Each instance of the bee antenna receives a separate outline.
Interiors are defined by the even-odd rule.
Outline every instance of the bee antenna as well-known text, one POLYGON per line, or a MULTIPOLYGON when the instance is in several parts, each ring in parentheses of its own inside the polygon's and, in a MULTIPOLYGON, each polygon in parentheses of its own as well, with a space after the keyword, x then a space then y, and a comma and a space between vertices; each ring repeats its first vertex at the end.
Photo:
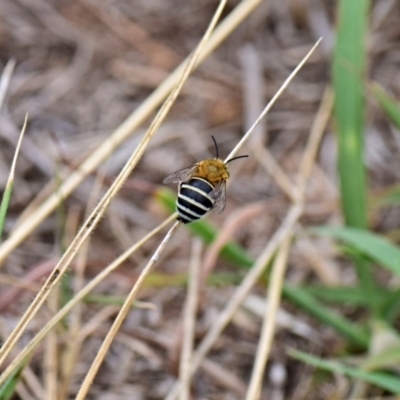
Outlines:
POLYGON ((241 155, 243 156, 238 156, 233 158, 229 160, 224 164, 226 164, 237 159, 250 157, 247 155, 241 155))
POLYGON ((219 158, 219 154, 218 147, 216 140, 212 134, 211 136, 214 142, 216 151, 216 158, 219 158))

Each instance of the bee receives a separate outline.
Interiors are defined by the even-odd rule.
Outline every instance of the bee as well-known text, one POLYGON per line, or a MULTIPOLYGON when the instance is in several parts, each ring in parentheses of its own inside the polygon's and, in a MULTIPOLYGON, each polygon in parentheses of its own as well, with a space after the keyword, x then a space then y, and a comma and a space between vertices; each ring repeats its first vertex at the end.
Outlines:
POLYGON ((198 220, 208 212, 213 209, 220 213, 224 210, 226 201, 226 183, 229 178, 229 174, 227 164, 232 161, 241 158, 248 157, 248 155, 239 156, 230 159, 226 162, 219 158, 218 145, 213 135, 212 138, 215 144, 216 154, 216 158, 207 159, 197 162, 194 166, 179 170, 167 176, 163 181, 164 184, 171 183, 179 183, 178 194, 176 202, 176 208, 179 215, 178 220, 185 224, 198 220))

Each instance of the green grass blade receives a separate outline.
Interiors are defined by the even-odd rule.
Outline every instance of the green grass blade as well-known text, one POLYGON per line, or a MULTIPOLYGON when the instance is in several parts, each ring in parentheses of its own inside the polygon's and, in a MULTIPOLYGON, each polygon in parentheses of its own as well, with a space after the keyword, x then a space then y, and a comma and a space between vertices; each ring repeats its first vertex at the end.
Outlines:
POLYGON ((332 327, 343 336, 350 340, 354 344, 361 348, 367 348, 369 343, 369 337, 366 331, 358 325, 352 323, 336 312, 318 303, 314 297, 305 291, 295 287, 285 285, 283 288, 283 295, 297 305, 320 321, 332 327))
POLYGON ((328 235, 340 240, 350 245, 366 256, 392 272, 400 276, 400 249, 382 237, 365 230, 348 227, 321 227, 317 228, 313 228, 311 231, 315 233, 328 235))
POLYGON ((15 389, 20 380, 21 372, 22 372, 24 367, 25 367, 25 363, 23 363, 20 367, 16 368, 9 377, 4 383, 4 384, 0 386, 0 400, 10 400, 13 396, 15 392, 15 389))
POLYGON ((382 319, 383 319, 389 322, 394 322, 397 317, 399 316, 400 312, 400 289, 399 287, 391 293, 391 295, 386 298, 385 299, 381 307, 381 313, 382 319))
POLYGON ((393 97, 386 93, 384 89, 377 83, 373 83, 370 87, 371 91, 375 98, 375 99, 389 120, 393 123, 396 128, 400 130, 400 105, 393 97))
POLYGON ((288 352, 290 356, 306 363, 333 373, 338 373, 344 375, 370 383, 396 394, 400 394, 400 378, 387 373, 377 372, 369 372, 353 367, 346 366, 339 362, 335 361, 324 360, 290 348, 288 352))
MULTIPOLYGON (((301 289, 320 300, 333 303, 350 305, 353 306, 368 306, 369 302, 365 297, 365 294, 360 286, 344 286, 330 287, 322 285, 314 285, 310 286, 303 286, 301 289)), ((378 297, 384 302, 388 302, 394 294, 393 292, 382 287, 378 287, 378 297)))
POLYGON ((338 142, 338 167, 340 180, 341 200, 344 217, 347 225, 363 228, 367 227, 366 204, 366 185, 365 170, 363 162, 363 128, 364 108, 363 77, 365 65, 365 35, 367 24, 367 13, 369 6, 369 0, 339 0, 337 20, 338 21, 336 42, 333 63, 333 82, 335 94, 334 112, 338 142))
POLYGON ((8 180, 2 199, 0 207, 0 241, 1 243, 1 239, 5 221, 5 219, 8 207, 9 202, 11 197, 13 182, 13 178, 8 180))
POLYGON ((6 214, 11 196, 14 179, 15 169, 18 156, 23 137, 26 129, 27 121, 28 116, 26 115, 24 122, 17 145, 13 160, 11 167, 10 172, 2 199, 0 207, 0 243, 1 239, 5 221, 6 214))

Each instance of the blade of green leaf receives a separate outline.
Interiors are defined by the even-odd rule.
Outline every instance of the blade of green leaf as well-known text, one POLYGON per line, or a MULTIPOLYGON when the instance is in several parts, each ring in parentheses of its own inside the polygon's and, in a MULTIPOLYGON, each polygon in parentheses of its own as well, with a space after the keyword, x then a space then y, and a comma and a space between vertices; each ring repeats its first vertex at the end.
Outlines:
MULTIPOLYGON (((363 134, 364 104, 364 86, 363 81, 365 65, 365 35, 367 28, 369 0, 339 0, 337 20, 337 34, 333 60, 333 82, 335 95, 334 110, 334 119, 338 142, 338 169, 340 181, 340 194, 342 208, 346 225, 361 228, 367 228, 367 217, 366 174, 363 160, 364 142, 363 134)), ((369 309, 375 314, 377 313, 375 297, 375 286, 369 266, 361 259, 356 256, 353 260, 360 285, 367 294, 366 298, 370 300, 369 309)))
POLYGON ((365 255, 382 266, 395 273, 400 275, 400 249, 381 236, 362 229, 347 227, 324 227, 312 228, 311 231, 315 233, 328 235, 341 240, 357 249, 361 253, 365 255))
POLYGON ((356 324, 352 323, 338 313, 323 306, 312 296, 308 293, 296 287, 284 285, 283 290, 283 295, 314 317, 332 327, 342 335, 350 340, 354 344, 361 348, 367 348, 369 343, 369 336, 365 330, 356 324))
POLYGON ((28 116, 26 114, 24 122, 23 127, 20 134, 16 149, 12 163, 8 179, 6 185, 4 193, 2 199, 0 207, 0 243, 4 226, 5 219, 8 207, 11 196, 13 184, 14 182, 14 178, 16 163, 18 156, 23 137, 26 129, 28 116))
MULTIPOLYGON (((321 300, 334 303, 345 304, 356 306, 368 306, 369 301, 365 298, 365 294, 360 286, 343 286, 331 287, 323 285, 314 285, 310 286, 303 286, 302 289, 306 292, 321 300)), ((393 292, 383 287, 378 287, 378 294, 382 302, 389 301, 393 295, 393 292)))
POLYGON ((10 376, 4 383, 4 384, 0 386, 0 400, 9 400, 13 397, 15 390, 16 387, 20 380, 21 372, 22 372, 24 367, 25 367, 25 362, 24 364, 17 368, 15 370, 10 376))
POLYGON ((369 0, 339 0, 337 34, 333 60, 333 82, 335 94, 334 112, 338 142, 338 164, 341 192, 341 201, 345 219, 347 225, 365 228, 367 224, 366 203, 366 187, 365 170, 363 160, 363 135, 364 101, 363 84, 362 79, 364 74, 365 62, 364 40, 367 24, 367 13, 369 6, 369 0))
POLYGON ((396 394, 400 394, 400 381, 399 377, 391 375, 387 373, 379 372, 367 372, 354 367, 350 367, 336 361, 325 360, 293 349, 289 349, 288 354, 292 357, 306 363, 325 370, 328 371, 348 376, 352 378, 361 380, 375 385, 396 394))
POLYGON ((400 130, 400 104, 391 96, 377 83, 372 83, 369 87, 371 91, 382 110, 388 118, 396 127, 396 128, 400 130))

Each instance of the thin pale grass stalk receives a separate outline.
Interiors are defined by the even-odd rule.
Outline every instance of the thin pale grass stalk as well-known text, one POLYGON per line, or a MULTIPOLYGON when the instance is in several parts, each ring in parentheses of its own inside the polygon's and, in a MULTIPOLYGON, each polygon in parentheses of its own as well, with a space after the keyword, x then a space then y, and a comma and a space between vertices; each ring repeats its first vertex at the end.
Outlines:
POLYGON ((190 400, 190 385, 191 379, 190 368, 193 349, 196 315, 198 299, 200 271, 200 263, 202 248, 202 241, 198 238, 193 238, 192 257, 189 267, 189 281, 187 297, 184 310, 183 329, 183 342, 181 352, 179 374, 180 381, 182 382, 182 390, 180 400, 190 400))
MULTIPOLYGON (((125 140, 131 135, 133 131, 139 127, 164 100, 179 81, 186 65, 189 59, 185 59, 131 115, 81 164, 77 170, 68 173, 68 177, 62 185, 58 188, 58 192, 53 194, 37 208, 35 212, 26 219, 0 247, 0 265, 11 251, 16 247, 56 208, 60 201, 60 196, 64 199, 91 173, 125 140)), ((229 35, 253 10, 262 0, 243 0, 219 25, 215 30, 203 48, 197 60, 195 66, 199 65, 202 61, 226 39, 229 35)))
POLYGON ((248 389, 245 400, 256 400, 260 398, 262 382, 266 365, 270 352, 274 336, 275 328, 276 315, 279 305, 281 294, 281 290, 284 277, 289 250, 292 237, 292 233, 285 237, 279 248, 276 258, 274 262, 267 292, 268 299, 263 319, 263 324, 259 342, 256 353, 256 357, 248 389))
POLYGON ((174 220, 177 218, 177 213, 174 213, 139 241, 128 249, 109 265, 104 269, 78 293, 53 317, 45 325, 31 340, 27 346, 16 356, 0 376, 0 384, 1 386, 4 382, 23 361, 36 347, 41 341, 70 311, 70 310, 86 296, 113 271, 126 260, 130 257, 130 255, 143 245, 146 242, 174 220))
MULTIPOLYGON (((59 398, 57 394, 58 384, 58 347, 57 345, 58 339, 56 330, 52 330, 49 335, 45 343, 43 366, 44 373, 45 395, 44 400, 53 400, 59 398)), ((52 316, 57 312, 59 301, 59 286, 51 294, 49 298, 48 307, 52 316)))
MULTIPOLYGON (((60 381, 58 395, 57 399, 62 400, 68 398, 68 387, 75 369, 75 365, 82 341, 78 339, 81 335, 81 324, 82 304, 79 302, 71 313, 70 324, 68 332, 69 336, 63 358, 63 369, 60 381)), ((76 263, 74 284, 74 294, 80 291, 84 284, 84 275, 89 249, 90 239, 84 243, 78 255, 76 263)), ((105 173, 100 171, 97 175, 86 206, 85 219, 89 216, 90 212, 94 207, 100 196, 105 177, 105 173)))
MULTIPOLYGON (((285 273, 287 256, 289 251, 290 240, 293 232, 290 233, 282 243, 281 251, 278 256, 272 272, 271 279, 269 286, 268 305, 264 318, 264 322, 260 339, 253 371, 248 391, 246 396, 246 400, 255 400, 260 398, 262 378, 269 354, 273 339, 277 311, 279 307, 283 283, 283 278, 285 273)), ((322 100, 311 130, 309 139, 301 161, 297 181, 299 185, 300 193, 300 201, 304 201, 304 195, 307 180, 311 172, 322 137, 332 109, 333 101, 332 93, 329 87, 326 87, 322 100)))
MULTIPOLYGON (((205 43, 206 43, 215 27, 224 7, 226 0, 221 0, 217 9, 206 31, 195 50, 190 56, 177 85, 166 100, 155 117, 143 138, 111 186, 87 219, 70 245, 43 285, 41 289, 3 345, 0 349, 0 365, 1 365, 29 323, 34 317, 47 298, 54 286, 56 286, 83 244, 93 231, 104 214, 113 198, 114 198, 139 161, 154 134, 163 121, 178 95, 184 83, 192 70, 205 43)), ((57 195, 62 196, 58 191, 57 195)))
MULTIPOLYGON (((275 252, 286 236, 290 234, 301 215, 303 208, 301 204, 295 204, 290 210, 282 223, 255 262, 253 266, 248 272, 239 287, 237 288, 229 301, 209 330, 195 351, 191 368, 192 375, 197 371, 202 361, 231 319, 249 292, 258 280, 267 267, 275 252)), ((180 382, 176 382, 164 400, 175 400, 180 394, 181 387, 180 382)))
POLYGON ((181 223, 180 221, 176 221, 162 241, 147 264, 142 271, 126 299, 104 340, 96 356, 87 373, 76 397, 76 400, 84 400, 107 352, 126 316, 129 311, 138 291, 152 267, 158 259, 163 250, 181 223))
POLYGON ((13 159, 8 179, 6 184, 1 203, 0 208, 0 243, 1 241, 2 232, 4 227, 5 219, 8 207, 11 196, 14 179, 16 164, 18 158, 19 152, 24 134, 25 133, 28 119, 28 114, 26 114, 24 122, 19 138, 13 159))
POLYGON ((268 112, 276 101, 286 88, 305 63, 312 54, 322 39, 321 37, 314 45, 304 58, 300 62, 281 86, 264 109, 260 115, 251 127, 245 134, 242 138, 226 158, 225 162, 232 158, 236 155, 238 151, 247 140, 253 132, 260 122, 268 112))
POLYGON ((2 74, 0 78, 0 111, 2 107, 6 96, 6 95, 11 79, 16 63, 15 59, 10 59, 3 70, 2 74))

